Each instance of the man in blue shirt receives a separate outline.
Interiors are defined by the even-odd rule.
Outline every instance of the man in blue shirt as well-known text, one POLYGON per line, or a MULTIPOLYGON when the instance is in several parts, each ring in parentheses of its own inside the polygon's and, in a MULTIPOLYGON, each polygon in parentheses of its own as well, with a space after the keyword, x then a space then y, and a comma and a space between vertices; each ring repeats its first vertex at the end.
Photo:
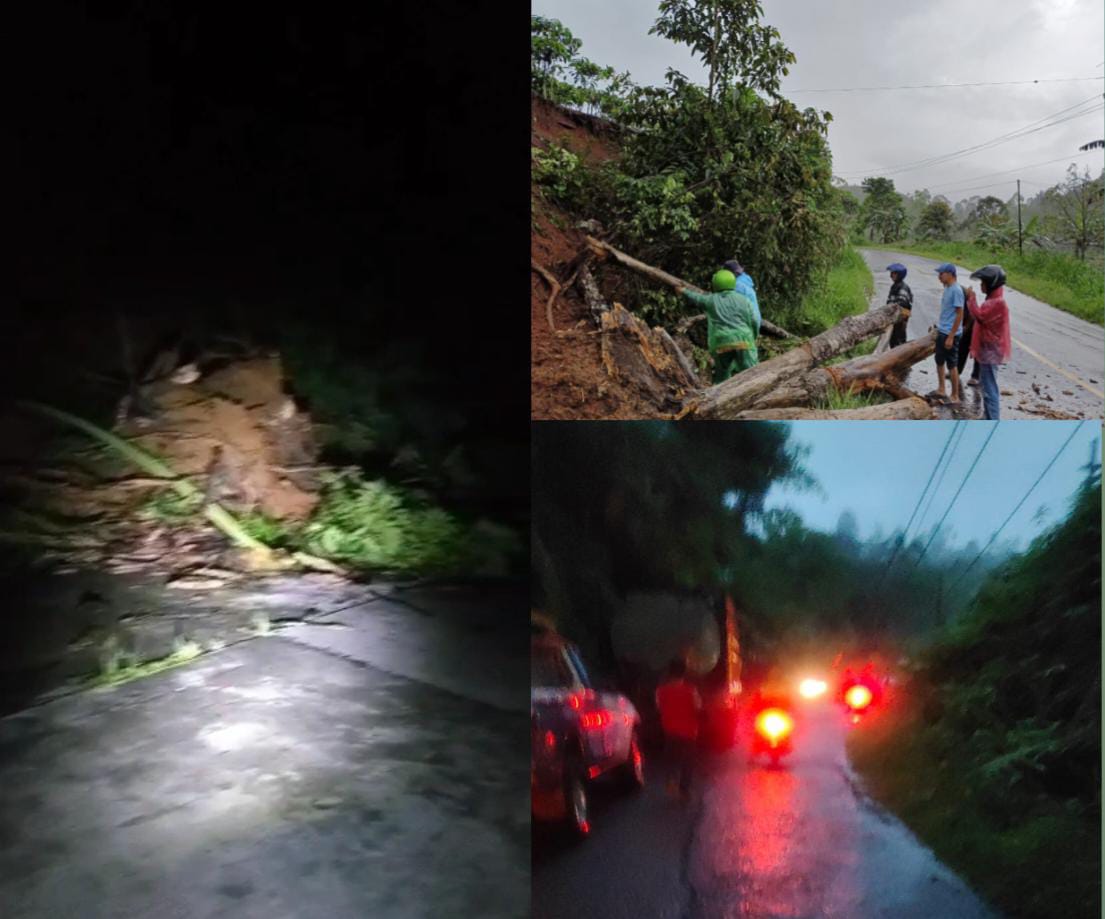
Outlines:
POLYGON ((752 305, 755 327, 755 335, 759 336, 761 329, 762 320, 757 297, 753 281, 736 259, 731 259, 723 264, 723 267, 729 270, 736 276, 737 282, 736 290, 747 298, 752 305))
POLYGON ((937 328, 935 359, 937 367, 938 384, 937 395, 941 401, 946 401, 945 388, 945 366, 951 381, 951 404, 957 404, 960 400, 960 382, 957 364, 965 303, 963 291, 957 282, 956 267, 948 262, 939 266, 936 271, 944 288, 937 328))

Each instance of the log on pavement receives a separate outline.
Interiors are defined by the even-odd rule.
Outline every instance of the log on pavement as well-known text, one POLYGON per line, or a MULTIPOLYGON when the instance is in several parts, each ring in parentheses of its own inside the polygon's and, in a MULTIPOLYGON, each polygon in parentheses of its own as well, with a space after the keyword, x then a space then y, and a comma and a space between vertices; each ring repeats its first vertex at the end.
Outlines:
POLYGON ((899 398, 911 395, 900 383, 910 367, 933 354, 935 347, 935 334, 929 333, 919 338, 879 354, 865 355, 838 365, 814 368, 808 371, 780 381, 777 386, 751 405, 750 409, 768 409, 797 406, 808 406, 823 401, 833 392, 856 394, 873 390, 889 392, 899 398))

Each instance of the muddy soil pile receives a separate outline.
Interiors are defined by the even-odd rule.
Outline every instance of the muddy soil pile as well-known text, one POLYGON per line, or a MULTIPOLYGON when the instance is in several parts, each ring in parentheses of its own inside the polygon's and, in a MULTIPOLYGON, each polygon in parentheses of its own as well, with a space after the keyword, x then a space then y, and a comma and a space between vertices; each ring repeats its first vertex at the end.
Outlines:
MULTIPOLYGON (((16 410, 7 421, 21 434, 6 441, 0 495, 8 509, 0 526, 5 546, 45 550, 40 556, 62 564, 92 565, 116 572, 158 571, 175 579, 197 574, 229 577, 246 565, 224 536, 186 510, 162 481, 82 434, 64 435, 56 423, 16 410)), ((239 515, 261 515, 274 521, 298 522, 307 519, 319 501, 317 453, 310 418, 286 392, 284 374, 278 354, 251 354, 232 359, 203 357, 182 366, 164 365, 164 374, 143 384, 137 393, 123 397, 113 433, 164 462, 175 476, 192 483, 203 495, 195 504, 214 502, 239 515)))
MULTIPOLYGON (((622 419, 671 417, 678 409, 690 384, 655 332, 625 309, 614 308, 598 326, 575 287, 564 291, 553 304, 551 329, 546 305, 553 290, 536 270, 531 273, 531 416, 536 419, 622 419)), ((615 133, 600 120, 564 110, 534 96, 531 146, 543 148, 555 142, 594 164, 618 157, 619 151, 615 133)), ((575 227, 575 220, 545 200, 535 185, 531 193, 532 210, 531 259, 564 283, 573 272, 578 255, 586 249, 583 233, 575 227)), ((601 297, 612 305, 619 301, 618 280, 597 275, 601 297)))

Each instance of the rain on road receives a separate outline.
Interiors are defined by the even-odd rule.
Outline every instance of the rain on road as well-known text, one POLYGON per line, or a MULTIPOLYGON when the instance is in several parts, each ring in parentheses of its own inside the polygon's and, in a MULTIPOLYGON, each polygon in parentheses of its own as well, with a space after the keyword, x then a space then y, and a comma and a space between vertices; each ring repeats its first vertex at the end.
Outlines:
POLYGON ((883 811, 861 792, 847 762, 844 747, 846 727, 834 713, 821 709, 799 721, 794 754, 778 769, 747 761, 743 742, 726 754, 704 755, 696 791, 685 807, 664 795, 664 762, 651 759, 648 786, 638 795, 600 794, 592 806, 593 835, 575 846, 539 833, 534 845, 533 916, 537 919, 560 917, 623 919, 887 919, 980 919, 997 915, 893 817, 883 811))

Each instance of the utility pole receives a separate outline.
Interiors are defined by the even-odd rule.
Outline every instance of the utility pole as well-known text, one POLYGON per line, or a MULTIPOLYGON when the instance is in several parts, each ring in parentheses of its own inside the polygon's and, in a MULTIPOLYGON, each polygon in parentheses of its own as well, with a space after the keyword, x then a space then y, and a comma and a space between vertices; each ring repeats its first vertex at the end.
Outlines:
POLYGON ((1017 179, 1017 200, 1018 222, 1018 243, 1019 255, 1023 257, 1023 241, 1021 215, 1021 192, 1020 190, 1021 180, 1017 179))

